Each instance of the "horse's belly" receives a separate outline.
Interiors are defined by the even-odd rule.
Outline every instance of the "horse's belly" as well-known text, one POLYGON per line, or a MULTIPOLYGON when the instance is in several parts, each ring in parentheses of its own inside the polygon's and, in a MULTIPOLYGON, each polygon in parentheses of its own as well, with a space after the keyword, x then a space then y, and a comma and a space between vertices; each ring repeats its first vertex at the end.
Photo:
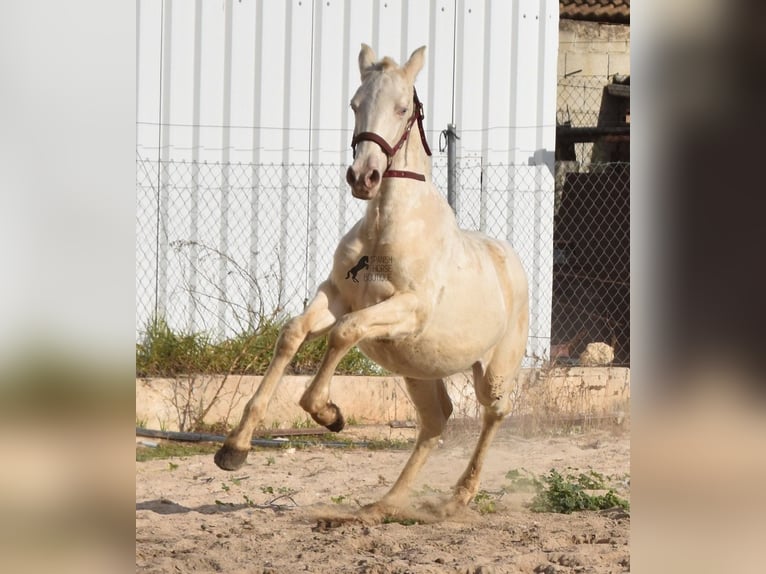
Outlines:
POLYGON ((502 296, 491 281, 472 283, 471 289, 445 289, 433 298, 439 301, 428 315, 423 329, 415 334, 401 338, 385 339, 373 339, 362 341, 357 345, 367 356, 391 372, 414 378, 439 378, 470 369, 475 362, 485 358, 503 336, 508 326, 508 318, 502 296))
POLYGON ((477 360, 481 359, 491 346, 485 342, 466 343, 459 332, 455 332, 451 337, 441 338, 438 341, 424 336, 408 337, 400 339, 372 339, 359 342, 358 346, 365 355, 389 371, 404 376, 420 379, 431 379, 443 377, 469 369, 477 360))

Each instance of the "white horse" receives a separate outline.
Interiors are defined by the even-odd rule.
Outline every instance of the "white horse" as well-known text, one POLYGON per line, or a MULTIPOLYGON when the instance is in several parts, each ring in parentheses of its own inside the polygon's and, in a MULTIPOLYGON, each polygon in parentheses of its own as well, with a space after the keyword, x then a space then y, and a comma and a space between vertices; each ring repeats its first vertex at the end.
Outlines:
POLYGON ((257 391, 247 404, 240 422, 214 457, 221 469, 236 470, 245 462, 252 436, 287 365, 305 340, 328 334, 328 349, 316 374, 299 402, 316 422, 338 433, 345 424, 339 408, 330 399, 330 380, 339 361, 356 344, 366 356, 393 372, 402 375, 419 418, 419 429, 414 449, 392 489, 379 501, 362 509, 363 514, 374 519, 398 513, 415 477, 438 440, 453 409, 442 378, 472 368, 476 396, 483 409, 482 431, 472 456, 445 509, 467 505, 477 493, 481 468, 492 438, 511 407, 510 394, 524 354, 528 329, 528 286, 520 260, 508 243, 474 232, 460 230, 450 207, 431 182, 430 152, 422 127, 422 108, 414 89, 414 80, 423 66, 425 47, 418 48, 401 68, 389 57, 377 62, 372 48, 363 44, 358 58, 362 83, 350 102, 356 121, 352 144, 355 160, 346 173, 353 197, 368 201, 365 216, 342 238, 335 252, 333 268, 304 312, 286 323, 276 344, 275 355, 257 391), (409 138, 415 122, 420 134, 409 138))

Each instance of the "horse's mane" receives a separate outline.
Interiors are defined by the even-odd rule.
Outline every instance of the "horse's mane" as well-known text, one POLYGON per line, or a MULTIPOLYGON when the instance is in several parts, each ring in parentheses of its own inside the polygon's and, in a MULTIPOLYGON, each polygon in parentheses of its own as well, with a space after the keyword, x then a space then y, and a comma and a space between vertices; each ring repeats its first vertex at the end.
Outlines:
POLYGON ((365 70, 365 74, 369 72, 378 71, 384 71, 398 67, 397 63, 392 59, 387 56, 377 62, 372 64, 365 70))
POLYGON ((383 71, 393 68, 398 67, 395 61, 390 58, 386 56, 381 60, 377 63, 373 65, 379 69, 383 71))

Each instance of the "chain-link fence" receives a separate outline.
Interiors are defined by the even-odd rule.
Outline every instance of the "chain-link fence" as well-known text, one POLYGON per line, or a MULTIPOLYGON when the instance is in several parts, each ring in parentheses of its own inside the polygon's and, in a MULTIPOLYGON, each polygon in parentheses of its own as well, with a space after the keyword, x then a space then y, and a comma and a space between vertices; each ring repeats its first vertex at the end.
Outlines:
MULTIPOLYGON (((598 125, 599 114, 606 80, 603 76, 579 76, 575 76, 559 78, 557 93, 558 102, 557 109, 557 125, 575 127, 588 127, 598 125)), ((575 156, 568 159, 582 163, 590 163, 593 151, 593 142, 578 142, 573 144, 571 153, 575 156)))
MULTIPOLYGON (((614 99, 609 97, 608 86, 613 81, 603 76, 576 76, 562 77, 558 79, 556 125, 571 128, 592 128, 598 126, 604 128, 627 125, 624 113, 620 115, 621 108, 614 99)), ((594 144, 594 140, 576 141, 560 146, 557 158, 584 166, 592 162, 612 161, 602 155, 594 144)))
POLYGON ((554 226, 553 302, 551 336, 555 354, 570 358, 578 357, 589 342, 607 342, 615 351, 615 364, 630 364, 630 340, 629 285, 630 279, 629 246, 630 165, 626 163, 607 164, 591 164, 587 171, 567 173, 564 178, 560 199, 557 203, 554 226))
MULTIPOLYGON (((352 198, 345 182, 345 165, 266 165, 137 160, 137 335, 139 339, 154 317, 162 317, 173 329, 184 332, 206 332, 222 339, 256 328, 262 318, 297 314, 329 272, 336 243, 364 213, 366 203, 352 198)), ((554 202, 552 174, 545 166, 492 165, 465 158, 458 161, 457 219, 462 228, 481 230, 492 236, 509 240, 521 256, 530 281, 531 313, 527 363, 543 360, 568 345, 570 357, 583 345, 596 340, 618 345, 623 351, 618 360, 628 362, 627 325, 627 198, 629 171, 626 165, 593 166, 586 172, 566 175, 554 202)), ((446 195, 448 166, 437 159, 433 166, 433 182, 446 195)))

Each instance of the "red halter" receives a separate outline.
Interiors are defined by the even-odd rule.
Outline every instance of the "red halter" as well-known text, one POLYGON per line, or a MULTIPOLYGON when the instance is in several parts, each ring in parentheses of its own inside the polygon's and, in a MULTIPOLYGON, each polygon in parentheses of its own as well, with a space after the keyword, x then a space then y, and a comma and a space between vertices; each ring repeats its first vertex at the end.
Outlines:
POLYGON ((425 175, 413 172, 401 170, 391 170, 390 167, 396 154, 408 138, 413 125, 417 119, 421 139, 425 151, 428 156, 432 155, 431 151, 426 138, 422 122, 424 118, 423 106, 418 97, 416 91, 413 87, 413 101, 414 105, 412 114, 406 123, 404 131, 401 137, 394 147, 391 146, 380 136, 372 132, 362 132, 353 136, 351 144, 353 152, 353 156, 356 157, 356 145, 361 141, 371 141, 379 145, 384 153, 387 157, 387 167, 382 176, 384 178, 390 177, 414 179, 420 181, 426 181, 425 175))

